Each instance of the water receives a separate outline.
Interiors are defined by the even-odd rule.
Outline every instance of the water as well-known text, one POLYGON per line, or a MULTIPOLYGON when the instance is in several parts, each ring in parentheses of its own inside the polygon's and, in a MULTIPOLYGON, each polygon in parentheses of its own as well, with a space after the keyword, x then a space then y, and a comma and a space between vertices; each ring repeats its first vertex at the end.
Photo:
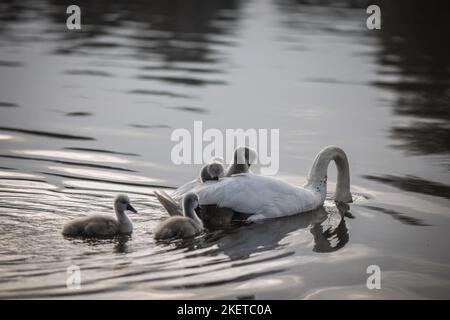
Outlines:
MULTIPOLYGON (((450 218, 449 131, 450 71, 448 38, 448 4, 408 1, 382 2, 382 30, 366 30, 365 1, 217 1, 77 1, 82 9, 82 32, 69 32, 65 27, 67 1, 9 1, 0 3, 0 298, 236 298, 240 299, 289 298, 450 298, 450 218), (151 194, 155 188, 173 188, 193 178, 199 166, 175 166, 170 159, 170 133, 176 128, 192 129, 194 120, 202 120, 205 128, 280 128, 280 178, 301 185, 316 153, 325 145, 336 144, 348 152, 355 203, 338 209, 330 197, 323 209, 307 214, 207 233, 191 241, 160 244, 152 240, 152 230, 166 214, 151 194), (114 195, 126 191, 140 214, 131 216, 136 227, 131 238, 91 241, 64 239, 60 233, 63 223, 93 211, 110 215, 114 195), (378 265, 382 272, 381 290, 367 290, 367 266, 378 265), (76 290, 66 288, 67 268, 73 264, 81 267, 82 287, 76 290)), ((335 181, 334 167, 330 167, 330 181, 335 181)))

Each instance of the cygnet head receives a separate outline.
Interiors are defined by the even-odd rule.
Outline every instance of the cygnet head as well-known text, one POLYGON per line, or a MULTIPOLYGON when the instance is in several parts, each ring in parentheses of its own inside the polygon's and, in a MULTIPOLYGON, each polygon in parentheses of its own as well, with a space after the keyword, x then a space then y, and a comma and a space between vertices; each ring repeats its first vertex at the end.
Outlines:
POLYGON ((133 212, 133 213, 137 213, 137 210, 133 208, 131 204, 130 205, 130 200, 128 196, 124 194, 119 194, 115 199, 114 206, 116 210, 123 212, 127 210, 133 212))
POLYGON ((197 195, 197 194, 191 192, 191 193, 186 194, 183 198, 183 207, 186 211, 197 209, 195 208, 199 207, 199 199, 197 195))
POLYGON ((222 164, 220 163, 214 162, 210 164, 207 169, 209 174, 213 180, 217 180, 224 175, 224 169, 222 164))
POLYGON ((256 162, 257 158, 257 152, 253 149, 249 147, 237 147, 235 151, 234 158, 236 163, 239 164, 245 164, 249 167, 256 162))
POLYGON ((224 172, 223 163, 214 162, 206 165, 202 168, 200 176, 202 182, 204 182, 210 180, 217 180, 222 177, 224 176, 224 172))

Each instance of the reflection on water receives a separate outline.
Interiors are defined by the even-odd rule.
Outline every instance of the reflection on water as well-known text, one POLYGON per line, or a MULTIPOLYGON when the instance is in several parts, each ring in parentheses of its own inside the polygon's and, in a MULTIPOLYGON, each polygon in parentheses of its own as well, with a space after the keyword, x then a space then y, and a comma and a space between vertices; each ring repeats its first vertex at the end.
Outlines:
POLYGON ((374 84, 399 93, 393 102, 394 113, 414 118, 408 123, 400 126, 395 125, 391 130, 393 139, 401 141, 399 147, 415 154, 450 153, 450 132, 449 124, 450 118, 450 62, 447 58, 450 54, 450 47, 442 42, 447 37, 450 25, 446 16, 450 9, 450 3, 442 2, 430 4, 418 1, 383 1, 383 31, 380 35, 381 43, 380 52, 378 58, 382 67, 379 72, 387 76, 393 76, 391 81, 379 81, 374 84))
POLYGON ((17 107, 17 104, 13 103, 5 102, 0 102, 0 107, 10 108, 15 107, 17 107))
POLYGON ((85 116, 89 116, 93 114, 89 112, 70 112, 65 114, 67 116, 78 117, 85 116))
POLYGON ((20 129, 18 128, 0 127, 0 131, 12 132, 16 132, 20 133, 33 135, 37 136, 41 136, 55 138, 59 139, 78 140, 94 140, 94 138, 88 137, 71 135, 67 134, 63 134, 51 132, 47 132, 34 130, 20 129))
MULTIPOLYGON (((82 30, 74 32, 65 29, 65 9, 73 2, 60 0, 39 2, 10 0, 0 3, 0 298, 82 297, 87 298, 222 298, 251 299, 280 298, 450 298, 449 203, 449 155, 450 48, 445 40, 450 30, 447 2, 431 4, 419 1, 377 1, 382 9, 382 30, 372 31, 365 29, 367 1, 234 0, 142 1, 77 1, 82 10, 82 30), (325 145, 338 144, 349 154, 354 202, 350 206, 327 200, 324 208, 297 216, 209 231, 190 241, 155 243, 151 232, 166 214, 151 193, 157 188, 174 187, 195 177, 198 166, 174 166, 170 159, 170 135, 174 128, 191 128, 194 120, 202 120, 205 128, 280 128, 280 177, 300 186, 315 154, 325 145), (63 224, 73 218, 95 212, 113 214, 112 201, 118 192, 127 192, 140 214, 131 216, 135 226, 133 236, 106 240, 64 239, 60 233, 63 224), (75 264, 82 268, 82 290, 72 291, 66 288, 66 267, 75 264), (379 265, 383 273, 382 290, 366 290, 367 265, 379 265)), ((330 168, 330 180, 335 181, 335 171, 330 168)))
POLYGON ((365 178, 387 184, 406 191, 419 193, 427 195, 436 196, 445 198, 450 199, 450 186, 443 184, 427 180, 412 176, 400 177, 394 176, 388 175, 390 176, 375 177, 377 176, 365 176, 365 178))
POLYGON ((409 216, 392 209, 388 209, 374 206, 370 206, 368 205, 363 207, 365 207, 365 208, 390 215, 390 216, 399 221, 406 224, 417 226, 429 226, 423 220, 409 216))

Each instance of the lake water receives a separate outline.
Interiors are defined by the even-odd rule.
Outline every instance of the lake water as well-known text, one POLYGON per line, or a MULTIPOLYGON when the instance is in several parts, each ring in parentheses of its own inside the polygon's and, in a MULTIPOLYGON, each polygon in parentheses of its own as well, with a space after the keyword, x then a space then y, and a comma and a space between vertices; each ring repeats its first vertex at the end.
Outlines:
MULTIPOLYGON (((450 298, 450 88, 449 3, 410 1, 381 1, 382 30, 367 30, 366 1, 296 1, 292 0, 212 1, 76 1, 82 10, 82 31, 68 31, 65 24, 68 1, 8 1, 0 3, 0 298, 114 298, 177 299, 216 298, 247 299, 450 298), (202 120, 204 128, 275 128, 280 130, 280 178, 301 186, 315 155, 326 145, 339 145, 349 155, 354 203, 348 208, 337 207, 332 200, 333 186, 323 209, 310 213, 206 233, 190 241, 162 244, 154 242, 151 232, 166 214, 151 193, 158 187, 174 188, 196 176, 199 166, 172 164, 170 135, 175 128, 193 129, 194 120, 202 120), (139 214, 131 216, 135 226, 133 237, 108 240, 64 240, 60 229, 68 220, 95 212, 111 214, 113 197, 119 192, 127 192, 139 214), (373 265, 381 267, 381 290, 366 288, 367 267, 373 265), (81 290, 66 288, 67 268, 74 264, 81 268, 81 290)), ((330 181, 335 181, 335 168, 330 166, 330 181)))

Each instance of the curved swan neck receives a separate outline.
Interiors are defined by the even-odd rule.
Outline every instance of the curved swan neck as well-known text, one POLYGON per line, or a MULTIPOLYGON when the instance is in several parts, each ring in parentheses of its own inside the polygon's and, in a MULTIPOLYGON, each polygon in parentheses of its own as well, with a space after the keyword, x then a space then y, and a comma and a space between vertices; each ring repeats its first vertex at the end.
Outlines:
POLYGON ((203 223, 201 219, 200 219, 196 213, 194 208, 190 207, 192 208, 184 208, 184 214, 185 216, 190 218, 191 219, 198 225, 202 228, 203 228, 203 223))
POLYGON ((115 207, 115 211, 117 219, 120 224, 127 224, 131 223, 130 219, 129 219, 124 210, 121 209, 116 206, 115 207))
POLYGON ((350 177, 348 160, 344 151, 338 147, 330 146, 325 148, 317 155, 309 172, 307 182, 305 187, 313 191, 320 192, 324 202, 326 194, 327 172, 329 164, 332 160, 335 161, 337 169, 337 180, 335 196, 335 201, 344 202, 352 202, 352 197, 350 191, 350 177))

